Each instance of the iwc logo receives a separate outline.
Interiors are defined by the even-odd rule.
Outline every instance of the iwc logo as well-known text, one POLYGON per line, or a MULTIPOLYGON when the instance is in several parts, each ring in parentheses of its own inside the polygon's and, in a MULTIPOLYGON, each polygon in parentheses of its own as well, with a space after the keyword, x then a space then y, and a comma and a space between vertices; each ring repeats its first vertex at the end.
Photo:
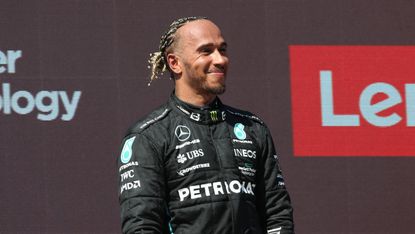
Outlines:
POLYGON ((234 127, 234 133, 239 140, 245 140, 246 138, 246 134, 244 130, 244 125, 240 123, 236 123, 234 127))
POLYGON ((191 133, 190 129, 186 126, 182 125, 178 125, 175 130, 175 134, 179 141, 184 141, 188 140, 191 134, 191 133))

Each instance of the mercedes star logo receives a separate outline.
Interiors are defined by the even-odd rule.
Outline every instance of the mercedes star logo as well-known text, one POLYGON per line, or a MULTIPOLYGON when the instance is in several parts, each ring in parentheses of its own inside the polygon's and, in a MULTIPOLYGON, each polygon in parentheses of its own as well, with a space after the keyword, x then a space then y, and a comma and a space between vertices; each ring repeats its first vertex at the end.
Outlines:
POLYGON ((175 130, 175 134, 179 141, 185 141, 190 138, 191 133, 190 129, 186 126, 182 125, 178 125, 175 130))

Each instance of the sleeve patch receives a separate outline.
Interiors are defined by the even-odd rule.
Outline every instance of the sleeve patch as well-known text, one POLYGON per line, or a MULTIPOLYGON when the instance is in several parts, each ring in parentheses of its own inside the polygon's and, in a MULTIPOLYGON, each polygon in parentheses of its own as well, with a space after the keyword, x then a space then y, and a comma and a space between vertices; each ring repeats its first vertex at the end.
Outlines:
POLYGON ((124 163, 124 164, 129 162, 131 158, 132 154, 132 146, 134 141, 136 137, 137 136, 134 136, 125 141, 120 157, 121 158, 121 162, 124 163))

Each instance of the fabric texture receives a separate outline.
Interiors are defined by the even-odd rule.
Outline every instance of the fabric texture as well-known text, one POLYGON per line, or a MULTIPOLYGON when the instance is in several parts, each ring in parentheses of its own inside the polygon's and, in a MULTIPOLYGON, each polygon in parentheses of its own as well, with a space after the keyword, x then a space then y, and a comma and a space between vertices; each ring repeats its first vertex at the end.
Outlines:
POLYGON ((121 208, 122 229, 123 233, 257 233, 269 233, 290 234, 294 233, 293 219, 291 202, 280 169, 277 155, 270 132, 263 122, 251 113, 239 110, 222 104, 218 98, 208 106, 201 108, 184 103, 172 94, 168 102, 154 111, 143 120, 139 121, 130 128, 122 143, 121 154, 117 160, 119 177, 119 200, 121 208))

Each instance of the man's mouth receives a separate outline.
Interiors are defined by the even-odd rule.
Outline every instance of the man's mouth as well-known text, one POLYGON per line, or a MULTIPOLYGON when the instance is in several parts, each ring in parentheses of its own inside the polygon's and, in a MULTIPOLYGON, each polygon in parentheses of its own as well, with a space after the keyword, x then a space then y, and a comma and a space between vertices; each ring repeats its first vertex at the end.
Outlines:
POLYGON ((225 75, 225 71, 221 69, 216 69, 208 71, 209 74, 220 75, 225 75))

